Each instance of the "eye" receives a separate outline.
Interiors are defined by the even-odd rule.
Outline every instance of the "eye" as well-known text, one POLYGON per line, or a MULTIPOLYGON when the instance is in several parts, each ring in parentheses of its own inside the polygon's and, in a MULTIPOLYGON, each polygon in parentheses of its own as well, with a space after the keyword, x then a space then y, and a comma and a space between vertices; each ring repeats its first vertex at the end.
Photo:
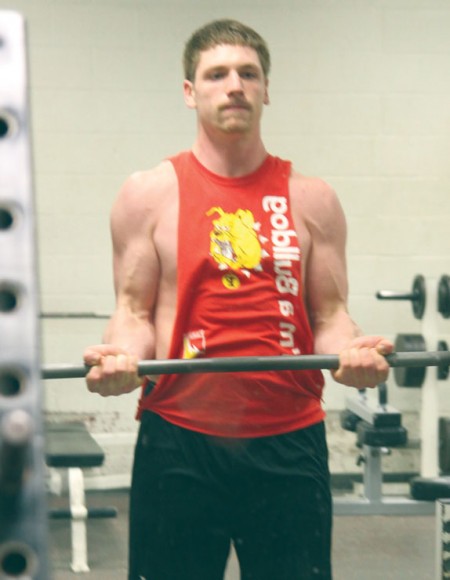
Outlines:
POLYGON ((248 80, 252 80, 259 79, 259 71, 252 69, 244 69, 246 70, 241 71, 240 75, 242 79, 248 80))
POLYGON ((215 71, 211 71, 207 76, 208 79, 213 81, 217 80, 221 80, 225 76, 225 72, 221 70, 213 70, 215 71))

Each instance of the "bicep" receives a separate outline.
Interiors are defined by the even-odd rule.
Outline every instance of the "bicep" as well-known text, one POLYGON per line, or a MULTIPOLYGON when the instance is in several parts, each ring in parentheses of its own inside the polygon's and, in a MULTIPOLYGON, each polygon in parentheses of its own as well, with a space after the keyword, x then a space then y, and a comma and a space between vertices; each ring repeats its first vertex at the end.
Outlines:
POLYGON ((124 186, 111 213, 111 232, 113 248, 113 261, 114 283, 117 304, 117 308, 126 309, 140 317, 149 317, 152 311, 157 289, 159 277, 159 262, 152 235, 153 227, 152 209, 138 193, 129 191, 124 186))
POLYGON ((347 310, 348 288, 346 257, 346 222, 342 208, 333 190, 326 190, 320 202, 313 206, 316 210, 309 220, 309 227, 311 242, 306 271, 306 279, 305 284, 307 305, 313 329, 326 322, 340 311, 347 310))

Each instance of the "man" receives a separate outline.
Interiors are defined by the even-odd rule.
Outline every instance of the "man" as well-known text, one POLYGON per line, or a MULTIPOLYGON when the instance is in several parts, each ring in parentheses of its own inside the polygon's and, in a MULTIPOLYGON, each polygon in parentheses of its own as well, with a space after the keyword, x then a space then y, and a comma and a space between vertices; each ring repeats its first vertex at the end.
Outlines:
MULTIPOLYGON (((269 155, 261 139, 260 123, 264 105, 269 104, 268 85, 270 58, 266 43, 255 31, 233 20, 213 21, 193 34, 186 46, 184 56, 184 94, 186 105, 197 111, 197 135, 191 151, 177 155, 153 169, 132 175, 124 184, 111 213, 117 307, 104 336, 105 344, 86 349, 84 360, 91 368, 86 380, 90 390, 105 396, 129 392, 142 384, 135 371, 138 359, 340 353, 340 367, 332 373, 337 382, 360 388, 372 387, 387 378, 388 368, 384 355, 392 351, 392 344, 381 337, 363 337, 347 311, 347 283, 345 253, 346 223, 335 193, 323 181, 293 172, 290 163, 269 155)), ((254 372, 175 375, 149 378, 143 384, 138 413, 141 423, 134 464, 130 511, 130 580, 217 580, 222 579, 231 541, 235 547, 244 580, 302 580, 331 578, 331 500, 322 401, 323 376, 319 371, 254 372)))

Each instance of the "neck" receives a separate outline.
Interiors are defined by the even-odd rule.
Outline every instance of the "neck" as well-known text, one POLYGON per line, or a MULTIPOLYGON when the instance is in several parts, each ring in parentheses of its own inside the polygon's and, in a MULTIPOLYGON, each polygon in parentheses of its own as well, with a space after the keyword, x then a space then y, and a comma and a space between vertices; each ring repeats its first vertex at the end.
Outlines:
POLYGON ((221 139, 211 139, 204 133, 200 132, 192 148, 192 151, 200 163, 212 172, 225 177, 238 177, 250 174, 256 170, 263 162, 267 154, 265 147, 259 135, 255 138, 247 138, 240 135, 226 135, 221 139))

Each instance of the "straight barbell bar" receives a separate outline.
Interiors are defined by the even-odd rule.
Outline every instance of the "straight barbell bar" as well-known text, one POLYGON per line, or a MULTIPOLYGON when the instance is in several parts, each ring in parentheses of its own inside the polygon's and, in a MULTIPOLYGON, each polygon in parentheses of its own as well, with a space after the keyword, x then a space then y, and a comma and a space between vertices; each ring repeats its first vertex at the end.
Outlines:
MULTIPOLYGON (((245 372, 267 370, 300 370, 337 369, 339 365, 339 355, 286 355, 288 356, 224 357, 189 359, 145 360, 138 363, 138 376, 150 375, 171 374, 245 372)), ((450 366, 450 351, 438 351, 436 352, 405 352, 386 355, 386 359, 390 367, 450 366)), ((55 379, 84 378, 89 371, 90 367, 85 365, 57 364, 43 366, 41 372, 42 379, 55 379)))
POLYGON ((49 312, 41 312, 38 316, 42 319, 107 319, 111 318, 111 315, 107 313, 89 312, 70 312, 66 311, 56 312, 51 311, 49 312))

